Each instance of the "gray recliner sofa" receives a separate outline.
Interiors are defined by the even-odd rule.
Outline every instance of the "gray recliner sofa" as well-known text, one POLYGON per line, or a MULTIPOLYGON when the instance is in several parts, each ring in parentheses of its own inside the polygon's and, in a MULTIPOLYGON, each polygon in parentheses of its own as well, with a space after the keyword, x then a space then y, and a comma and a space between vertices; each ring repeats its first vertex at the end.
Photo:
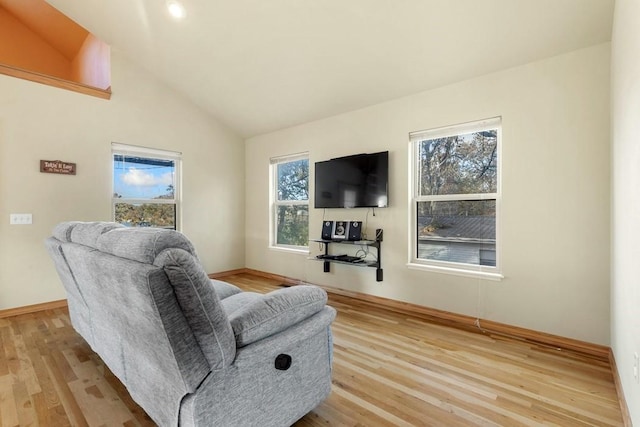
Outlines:
POLYGON ((71 324, 126 387, 134 400, 161 426, 289 426, 329 396, 331 388, 332 344, 330 326, 336 314, 334 309, 326 305, 327 295, 322 289, 312 286, 295 286, 264 294, 245 292, 230 284, 209 279, 198 260, 193 246, 184 235, 176 231, 151 228, 127 228, 115 223, 97 222, 67 222, 57 225, 45 243, 67 293, 71 324))

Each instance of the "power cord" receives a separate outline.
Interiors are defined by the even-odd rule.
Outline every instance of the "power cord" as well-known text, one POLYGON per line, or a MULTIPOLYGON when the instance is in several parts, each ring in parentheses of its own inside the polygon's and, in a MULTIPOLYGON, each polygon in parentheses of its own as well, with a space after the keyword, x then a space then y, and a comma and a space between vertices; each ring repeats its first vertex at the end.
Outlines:
POLYGON ((356 251, 355 256, 360 258, 364 260, 369 254, 369 247, 365 245, 363 245, 356 251))

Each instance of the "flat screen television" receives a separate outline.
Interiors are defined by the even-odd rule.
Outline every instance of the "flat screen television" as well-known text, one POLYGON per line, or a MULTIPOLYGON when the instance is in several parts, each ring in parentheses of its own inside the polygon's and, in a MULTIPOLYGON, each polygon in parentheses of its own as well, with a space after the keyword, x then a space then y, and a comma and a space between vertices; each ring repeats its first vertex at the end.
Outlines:
POLYGON ((388 206, 388 151, 376 153, 353 155, 315 163, 315 208, 356 208, 360 207, 379 208, 388 206))

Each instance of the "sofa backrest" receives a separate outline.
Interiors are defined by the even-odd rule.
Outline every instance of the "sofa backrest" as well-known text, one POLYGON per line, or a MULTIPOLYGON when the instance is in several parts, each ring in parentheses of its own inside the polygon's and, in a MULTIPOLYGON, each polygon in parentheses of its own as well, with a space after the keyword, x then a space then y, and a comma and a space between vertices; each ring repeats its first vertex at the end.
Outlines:
MULTIPOLYGON (((69 267, 62 249, 62 243, 70 241, 70 235, 73 223, 63 223, 55 227, 53 231, 53 237, 48 238, 45 243, 47 249, 54 263, 66 291, 70 318, 75 328, 85 339, 93 348, 93 337, 92 333, 88 307, 82 292, 74 276, 69 267)), ((114 224, 114 228, 119 226, 119 224, 114 224)))
MULTIPOLYGON (((231 327, 219 300, 197 258, 193 246, 185 236, 176 231, 151 228, 126 228, 113 223, 86 223, 73 222, 60 224, 47 243, 68 293, 71 312, 72 298, 82 303, 73 309, 86 312, 80 317, 89 321, 90 338, 85 338, 134 397, 160 425, 177 424, 179 404, 185 394, 193 392, 211 370, 221 369, 231 364, 235 356, 235 341, 231 327)), ((82 328, 75 327, 84 336, 82 328)))

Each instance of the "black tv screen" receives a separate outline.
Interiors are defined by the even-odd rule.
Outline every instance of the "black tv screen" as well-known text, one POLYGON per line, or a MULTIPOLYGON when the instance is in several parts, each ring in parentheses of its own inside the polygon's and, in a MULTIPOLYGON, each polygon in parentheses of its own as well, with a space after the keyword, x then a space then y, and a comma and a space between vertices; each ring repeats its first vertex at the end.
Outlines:
POLYGON ((371 208, 388 206, 388 151, 370 154, 362 154, 337 158, 315 163, 315 208, 348 208, 367 207, 371 208))

